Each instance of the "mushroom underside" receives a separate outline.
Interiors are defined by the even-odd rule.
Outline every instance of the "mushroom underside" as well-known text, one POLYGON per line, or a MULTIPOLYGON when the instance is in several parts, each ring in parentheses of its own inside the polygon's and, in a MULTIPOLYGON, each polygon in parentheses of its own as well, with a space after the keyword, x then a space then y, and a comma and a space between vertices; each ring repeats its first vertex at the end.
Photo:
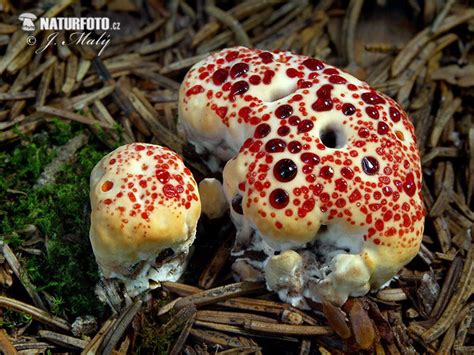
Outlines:
POLYGON ((163 250, 157 255, 154 254, 146 256, 144 254, 142 260, 128 267, 126 274, 112 272, 109 278, 118 280, 123 283, 128 296, 133 297, 147 290, 157 288, 160 281, 177 281, 181 276, 185 270, 188 262, 191 255, 192 245, 196 235, 192 235, 185 245, 180 245, 174 248, 167 248, 163 250))
POLYGON ((309 309, 312 302, 319 302, 323 299, 337 305, 342 305, 349 296, 360 296, 366 294, 370 289, 370 273, 361 255, 364 247, 363 235, 366 231, 362 228, 354 229, 349 229, 340 224, 330 224, 321 226, 311 243, 298 247, 291 247, 278 245, 262 235, 256 230, 248 226, 243 226, 237 234, 232 254, 235 260, 232 268, 236 278, 242 280, 265 281, 269 290, 278 293, 281 300, 301 309, 309 309), (291 257, 284 257, 291 252, 291 257))

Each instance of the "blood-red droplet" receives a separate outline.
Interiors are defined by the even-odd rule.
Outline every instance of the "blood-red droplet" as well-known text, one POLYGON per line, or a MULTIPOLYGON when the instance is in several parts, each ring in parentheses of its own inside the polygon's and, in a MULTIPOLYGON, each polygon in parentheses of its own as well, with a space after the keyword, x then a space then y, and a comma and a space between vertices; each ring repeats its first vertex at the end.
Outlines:
POLYGON ((300 152, 302 148, 302 146, 300 142, 296 141, 290 141, 288 145, 288 149, 291 153, 295 154, 300 152))
POLYGON ((249 81, 252 85, 256 85, 260 84, 261 80, 260 76, 256 75, 252 75, 251 77, 250 75, 249 81))
POLYGON ((325 179, 329 179, 333 177, 334 173, 334 170, 329 166, 323 166, 320 171, 319 174, 319 176, 325 179))
POLYGON ((232 202, 231 202, 233 210, 237 213, 241 215, 243 214, 242 201, 242 197, 240 194, 236 194, 232 199, 232 202))
POLYGON ((225 56, 227 57, 225 57, 228 62, 230 62, 234 60, 238 57, 238 52, 236 51, 231 51, 225 56))
POLYGON ((242 80, 237 82, 232 85, 230 93, 230 96, 233 97, 236 95, 240 95, 243 94, 248 91, 249 87, 249 84, 245 81, 242 80))
POLYGON ((341 175, 345 178, 351 180, 353 178, 354 174, 353 170, 351 168, 347 167, 343 167, 341 170, 341 175))
POLYGON ((110 199, 105 199, 104 202, 104 204, 108 205, 112 204, 113 201, 110 199))
POLYGON ((383 135, 387 134, 389 130, 389 126, 384 122, 378 122, 377 129, 378 134, 383 135))
POLYGON ((231 67, 230 74, 231 78, 234 79, 239 77, 245 74, 249 69, 249 65, 245 63, 238 63, 231 67))
POLYGON ((167 184, 163 186, 163 192, 166 197, 171 198, 175 197, 177 194, 176 190, 174 186, 170 184, 167 184))
POLYGON ((311 120, 307 119, 302 121, 298 124, 297 129, 298 133, 305 133, 311 130, 314 126, 313 122, 311 120))
POLYGON ((363 127, 359 129, 358 134, 361 138, 368 138, 370 136, 370 132, 367 128, 363 127))
POLYGON ((344 115, 349 116, 353 115, 356 111, 355 106, 349 103, 344 103, 342 107, 342 111, 344 115))
POLYGON ((289 196, 287 192, 284 190, 279 188, 274 190, 270 193, 270 194, 269 198, 271 206, 275 208, 276 209, 280 209, 284 208, 288 205, 289 201, 289 196))
POLYGON ((411 172, 407 174, 405 181, 403 185, 403 190, 404 188, 405 193, 411 197, 416 193, 416 186, 414 176, 411 172))
POLYGON ((254 135, 255 138, 263 138, 267 136, 271 131, 271 126, 265 123, 261 123, 263 124, 258 125, 255 130, 254 135))
POLYGON ((282 159, 276 163, 273 170, 274 175, 277 180, 281 182, 288 182, 292 180, 296 177, 297 173, 297 167, 295 163, 290 159, 282 159))
POLYGON ((332 110, 333 104, 331 97, 331 91, 333 88, 333 86, 329 84, 325 84, 318 89, 316 94, 318 98, 315 103, 312 104, 312 108, 316 111, 320 112, 332 110))
POLYGON ((368 175, 376 175, 379 170, 379 163, 377 159, 371 156, 368 156, 363 158, 361 163, 363 171, 368 175))
POLYGON ((278 135, 283 136, 285 136, 289 134, 290 132, 290 128, 287 126, 280 126, 277 131, 278 135))
POLYGON ((282 139, 276 138, 269 140, 265 145, 265 150, 270 153, 282 152, 284 151, 286 147, 286 143, 282 139))
POLYGON ((171 177, 170 173, 167 171, 162 169, 158 169, 157 171, 156 169, 155 175, 158 180, 159 181, 163 184, 164 184, 168 183, 171 177))
POLYGON ((324 64, 320 61, 316 59, 312 58, 307 58, 309 59, 304 60, 302 64, 312 71, 324 69, 324 64))
POLYGON ((330 83, 335 84, 343 84, 347 83, 347 80, 344 78, 338 75, 331 75, 328 80, 329 80, 330 83))
POLYGON ((298 125, 300 122, 301 121, 299 117, 297 116, 292 116, 288 119, 288 123, 293 126, 298 125))
POLYGON ((379 117, 379 113, 377 109, 373 106, 369 106, 365 108, 367 115, 373 119, 378 119, 379 117))
POLYGON ((309 152, 304 152, 306 153, 301 154, 300 158, 303 163, 310 165, 317 165, 320 161, 320 160, 319 156, 313 153, 309 152))
POLYGON ((394 107, 391 106, 389 109, 389 114, 391 118, 394 122, 398 122, 400 120, 401 116, 401 114, 399 110, 394 107))
POLYGON ((385 103, 385 100, 374 91, 369 91, 371 92, 366 92, 361 95, 361 99, 368 104, 372 105, 376 105, 385 103))
POLYGON ((284 119, 292 115, 293 111, 293 109, 291 105, 285 104, 278 107, 275 112, 276 117, 277 117, 280 119, 284 119))
POLYGON ((186 95, 189 96, 195 95, 201 93, 205 91, 203 87, 200 85, 195 85, 186 92, 186 95))
POLYGON ((263 52, 259 54, 259 56, 262 60, 263 63, 267 64, 272 62, 273 60, 273 55, 269 52, 263 52))
POLYGON ((228 75, 228 71, 224 69, 220 68, 214 72, 214 73, 212 77, 213 83, 218 86, 222 85, 227 79, 228 75))

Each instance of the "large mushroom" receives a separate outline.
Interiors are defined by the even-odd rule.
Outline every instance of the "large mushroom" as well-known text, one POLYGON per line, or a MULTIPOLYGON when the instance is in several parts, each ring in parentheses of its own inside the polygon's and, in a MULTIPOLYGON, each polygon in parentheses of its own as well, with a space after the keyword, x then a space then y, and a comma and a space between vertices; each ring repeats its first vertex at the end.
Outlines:
POLYGON ((183 272, 189 248, 195 238, 197 221, 200 215, 201 207, 197 185, 190 171, 177 154, 166 148, 151 144, 135 143, 122 146, 102 158, 92 171, 90 181, 91 215, 90 239, 96 259, 103 276, 107 279, 115 278, 123 281, 130 296, 134 296, 149 288, 149 281, 177 280, 183 272))
POLYGON ((341 70, 315 59, 282 51, 264 51, 239 47, 224 50, 195 65, 186 77, 180 92, 180 119, 182 129, 201 151, 215 152, 218 160, 223 161, 236 154, 226 165, 223 173, 224 187, 238 232, 233 252, 239 267, 233 269, 241 275, 251 275, 255 278, 265 278, 265 272, 271 272, 273 276, 267 279, 268 288, 277 291, 284 300, 303 308, 308 306, 307 300, 326 300, 341 306, 349 296, 359 296, 382 286, 417 254, 423 233, 424 210, 421 197, 421 168, 412 123, 398 104, 388 97, 341 70), (301 278, 301 290, 295 296, 293 284, 282 282, 291 275, 274 276, 291 270, 301 278), (298 260, 294 267, 278 266, 281 261, 298 260), (290 259, 277 254, 293 249, 290 259), (245 272, 246 263, 253 272, 245 272))

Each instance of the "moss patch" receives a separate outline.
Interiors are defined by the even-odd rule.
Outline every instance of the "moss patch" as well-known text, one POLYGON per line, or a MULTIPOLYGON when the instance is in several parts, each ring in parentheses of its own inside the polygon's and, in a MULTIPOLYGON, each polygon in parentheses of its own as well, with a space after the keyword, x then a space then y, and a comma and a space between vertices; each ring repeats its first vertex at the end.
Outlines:
POLYGON ((94 288, 98 278, 97 268, 88 238, 89 226, 89 176, 93 167, 109 150, 98 142, 91 139, 90 143, 79 151, 74 162, 70 165, 63 166, 56 183, 36 189, 32 187, 47 164, 54 158, 56 151, 53 147, 63 145, 81 130, 79 125, 68 125, 58 121, 49 129, 24 140, 19 144, 9 150, 0 152, 0 233, 13 249, 18 248, 24 240, 23 234, 16 232, 28 225, 36 225, 46 243, 37 247, 43 250, 43 255, 37 256, 23 253, 20 259, 27 270, 33 282, 41 291, 45 291, 53 297, 51 311, 57 314, 65 314, 71 317, 87 314, 99 316, 103 313, 103 307, 98 301, 94 293, 94 288))

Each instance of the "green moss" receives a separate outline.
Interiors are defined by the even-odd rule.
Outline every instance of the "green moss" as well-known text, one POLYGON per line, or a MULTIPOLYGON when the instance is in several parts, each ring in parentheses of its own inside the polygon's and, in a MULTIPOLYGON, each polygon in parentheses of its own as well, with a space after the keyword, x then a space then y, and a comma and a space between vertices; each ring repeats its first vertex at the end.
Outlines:
POLYGON ((0 153, 0 233, 12 248, 17 248, 23 241, 22 236, 17 231, 31 224, 36 225, 45 239, 44 254, 39 256, 24 254, 21 259, 33 283, 41 290, 46 291, 53 296, 51 312, 58 314, 65 313, 71 317, 83 314, 100 315, 103 310, 94 293, 94 288, 98 278, 97 268, 88 238, 89 222, 89 176, 93 167, 108 150, 96 141, 92 141, 77 153, 75 163, 63 167, 55 184, 33 189, 34 184, 45 167, 55 157, 55 151, 52 147, 64 144, 80 131, 80 126, 68 125, 57 121, 48 131, 38 134, 9 151, 0 153))

